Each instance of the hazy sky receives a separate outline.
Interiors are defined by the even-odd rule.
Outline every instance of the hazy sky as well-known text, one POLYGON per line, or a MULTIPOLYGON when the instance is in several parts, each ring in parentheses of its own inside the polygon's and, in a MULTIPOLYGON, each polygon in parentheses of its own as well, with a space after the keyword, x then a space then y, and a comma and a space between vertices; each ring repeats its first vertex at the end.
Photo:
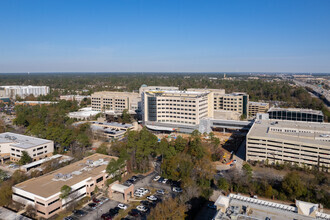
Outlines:
POLYGON ((103 71, 145 71, 244 72, 248 71, 273 72, 330 72, 330 0, 202 0, 198 1, 190 0, 91 0, 87 1, 83 0, 0 0, 0 72, 103 71))

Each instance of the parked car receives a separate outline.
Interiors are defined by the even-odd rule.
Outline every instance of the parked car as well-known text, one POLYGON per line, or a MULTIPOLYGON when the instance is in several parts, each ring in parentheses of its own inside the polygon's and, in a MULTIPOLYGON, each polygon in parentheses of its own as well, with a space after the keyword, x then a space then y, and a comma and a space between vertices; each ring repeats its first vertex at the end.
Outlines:
POLYGON ((140 205, 136 207, 136 209, 142 212, 146 212, 148 210, 145 206, 141 205, 140 205))
POLYGON ((139 197, 143 197, 144 195, 140 192, 136 192, 135 191, 134 196, 139 197))
POLYGON ((69 217, 65 217, 64 220, 73 220, 75 219, 71 216, 67 216, 69 217))
POLYGON ((159 183, 162 183, 164 179, 163 177, 160 177, 158 180, 159 183))
POLYGON ((140 211, 136 209, 132 209, 128 214, 134 217, 138 217, 140 215, 140 211))
POLYGON ((138 178, 137 176, 133 176, 132 175, 131 180, 135 181, 139 179, 138 178))
POLYGON ((237 162, 236 158, 234 161, 233 159, 233 163, 236 164, 237 162))
POLYGON ((81 210, 73 210, 73 213, 78 216, 82 216, 86 215, 86 212, 85 212, 81 210))
POLYGON ((102 201, 100 200, 96 198, 95 197, 92 201, 95 203, 100 203, 102 201))
POLYGON ((217 207, 213 204, 208 204, 208 206, 207 204, 208 208, 213 209, 217 209, 217 207))
POLYGON ((155 176, 153 180, 153 181, 157 181, 162 177, 159 176, 155 176))
POLYGON ((128 206, 124 204, 121 203, 116 206, 119 207, 121 209, 126 210, 128 206))
POLYGON ((164 195, 165 194, 165 190, 161 189, 156 191, 157 194, 161 194, 164 195))
POLYGON ((168 180, 168 179, 165 178, 162 182, 164 184, 166 184, 168 180))
POLYGON ((104 220, 111 220, 112 218, 110 214, 111 213, 105 213, 101 215, 101 219, 104 220))
POLYGON ((143 188, 142 188, 137 189, 143 193, 141 194, 146 194, 150 192, 150 190, 143 188))
POLYGON ((89 203, 88 206, 92 208, 94 208, 98 205, 95 203, 89 203))
POLYGON ((113 217, 118 214, 119 211, 117 209, 113 208, 114 209, 110 209, 109 212, 112 217, 113 217))
POLYGON ((173 189, 173 192, 176 192, 181 193, 182 191, 182 189, 178 187, 173 187, 172 191, 173 189))
POLYGON ((152 195, 153 196, 148 196, 147 199, 152 201, 156 201, 157 199, 157 197, 156 197, 152 195))

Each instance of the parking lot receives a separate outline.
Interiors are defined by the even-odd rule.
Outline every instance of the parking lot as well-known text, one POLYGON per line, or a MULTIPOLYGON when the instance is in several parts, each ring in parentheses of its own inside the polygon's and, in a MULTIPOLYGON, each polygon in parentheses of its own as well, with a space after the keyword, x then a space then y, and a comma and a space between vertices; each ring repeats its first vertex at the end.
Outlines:
MULTIPOLYGON (((165 200, 170 197, 174 197, 178 193, 172 192, 171 185, 167 183, 168 184, 161 183, 157 181, 153 181, 153 178, 158 175, 156 172, 154 172, 146 176, 138 175, 137 179, 134 183, 135 190, 140 188, 144 188, 150 190, 150 192, 140 198, 136 197, 131 199, 132 200, 131 204, 126 204, 128 207, 126 214, 129 210, 136 209, 137 205, 142 205, 149 209, 145 212, 139 211, 137 216, 134 217, 130 215, 126 215, 125 218, 130 219, 140 220, 146 219, 150 211, 157 203, 165 200), (147 196, 152 196, 150 195, 154 195, 157 197, 157 201, 148 201, 147 196), (165 191, 164 195, 155 193, 156 191, 161 189, 165 191)), ((98 199, 102 200, 97 204, 97 206, 92 208, 87 205, 81 209, 82 213, 72 214, 71 217, 75 220, 81 219, 84 220, 89 220, 94 219, 96 220, 101 219, 102 214, 108 213, 110 209, 114 209, 119 203, 118 201, 110 200, 104 197, 98 199)))

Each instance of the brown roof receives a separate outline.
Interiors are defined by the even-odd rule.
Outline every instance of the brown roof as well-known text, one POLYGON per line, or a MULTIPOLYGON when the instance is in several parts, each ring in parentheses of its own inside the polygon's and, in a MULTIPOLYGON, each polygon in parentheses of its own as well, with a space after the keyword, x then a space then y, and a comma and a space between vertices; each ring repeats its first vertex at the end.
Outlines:
POLYGON ((119 159, 116 157, 100 154, 94 154, 81 160, 74 163, 42 176, 25 181, 14 186, 14 187, 34 194, 42 197, 46 198, 60 192, 61 187, 64 185, 72 186, 88 178, 97 176, 106 169, 107 163, 102 164, 97 166, 87 166, 87 160, 97 161, 102 158, 105 161, 109 161, 113 158, 114 159, 119 159), (55 177, 56 174, 72 174, 72 178, 65 180, 67 181, 60 180, 56 180, 55 177), (72 172, 81 171, 81 172, 76 174, 72 172), (86 170, 82 171, 81 169, 86 167, 86 170))

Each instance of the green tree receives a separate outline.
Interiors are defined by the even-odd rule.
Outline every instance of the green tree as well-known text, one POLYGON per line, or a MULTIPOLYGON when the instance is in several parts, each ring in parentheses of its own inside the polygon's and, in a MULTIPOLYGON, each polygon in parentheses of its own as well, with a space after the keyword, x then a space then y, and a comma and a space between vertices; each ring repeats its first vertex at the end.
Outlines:
POLYGON ((244 172, 246 175, 251 177, 252 175, 252 171, 253 171, 250 165, 246 163, 245 163, 242 168, 244 172))
POLYGON ((98 153, 106 155, 108 154, 108 148, 107 144, 103 143, 96 149, 96 153, 98 153))
POLYGON ((33 162, 32 161, 32 159, 28 153, 29 152, 23 151, 22 150, 22 154, 21 158, 18 163, 21 165, 25 165, 25 164, 33 162))
POLYGON ((224 178, 220 178, 218 181, 218 187, 223 190, 226 191, 228 191, 229 187, 229 185, 228 181, 224 178))
POLYGON ((149 217, 148 215, 148 219, 157 220, 181 220, 185 219, 186 215, 185 213, 187 209, 186 205, 176 198, 169 198, 171 199, 166 199, 164 202, 160 203, 154 208, 151 211, 149 217))
POLYGON ((68 197, 71 191, 72 190, 70 186, 66 185, 64 185, 61 187, 61 191, 60 191, 61 193, 59 197, 62 199, 64 199, 68 197))
POLYGON ((305 183, 302 181, 298 173, 296 172, 289 172, 284 178, 282 182, 282 188, 283 192, 287 195, 287 197, 291 199, 295 199, 306 194, 307 190, 305 183))
POLYGON ((129 113, 128 109, 124 109, 122 113, 122 117, 121 115, 122 119, 122 122, 125 123, 131 123, 131 117, 129 113))

